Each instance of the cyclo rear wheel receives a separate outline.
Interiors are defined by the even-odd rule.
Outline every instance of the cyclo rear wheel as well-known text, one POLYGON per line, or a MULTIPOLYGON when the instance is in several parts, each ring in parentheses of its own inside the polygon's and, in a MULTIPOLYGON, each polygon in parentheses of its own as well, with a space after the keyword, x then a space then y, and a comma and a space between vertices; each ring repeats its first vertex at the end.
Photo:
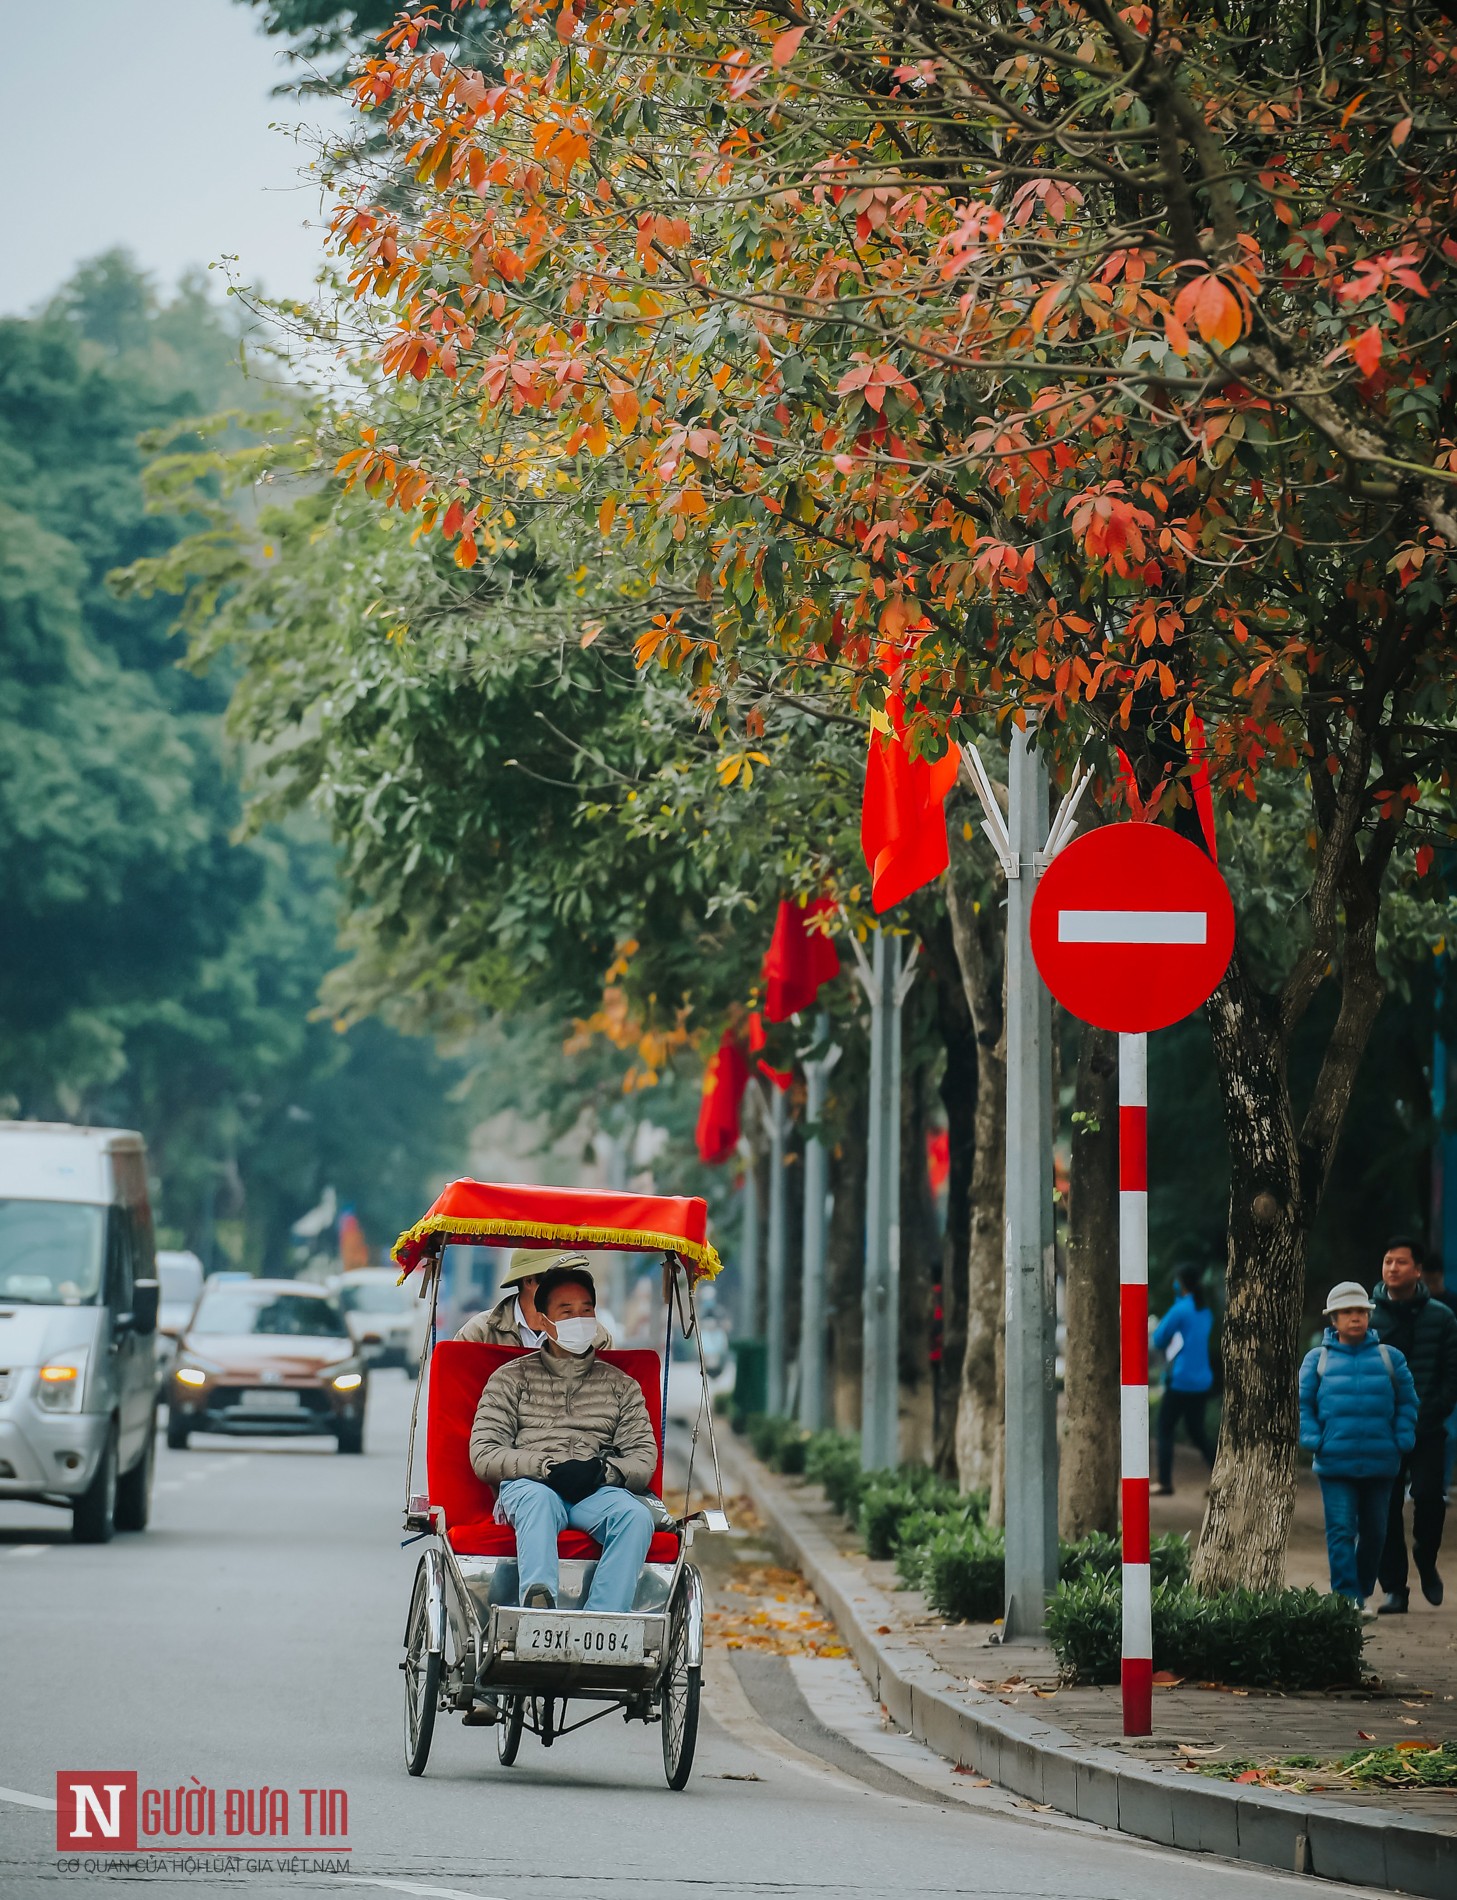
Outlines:
POLYGON ((498 1758, 502 1766, 510 1767, 518 1757, 523 1732, 525 1711, 524 1698, 521 1694, 502 1695, 498 1706, 496 1737, 498 1758))
POLYGON ((430 1750, 438 1702, 443 1657, 438 1647, 432 1647, 427 1582, 426 1558, 422 1557, 417 1570, 407 1621, 404 1668, 405 1683, 405 1713, 404 1734, 406 1767, 411 1776, 423 1774, 430 1750))
POLYGON ((665 1775, 670 1790, 682 1791, 690 1776, 696 1747, 701 1693, 701 1667, 688 1661, 689 1623, 689 1594, 698 1588, 696 1572, 685 1570, 684 1585, 672 1605, 667 1661, 661 1682, 662 1744, 665 1775))

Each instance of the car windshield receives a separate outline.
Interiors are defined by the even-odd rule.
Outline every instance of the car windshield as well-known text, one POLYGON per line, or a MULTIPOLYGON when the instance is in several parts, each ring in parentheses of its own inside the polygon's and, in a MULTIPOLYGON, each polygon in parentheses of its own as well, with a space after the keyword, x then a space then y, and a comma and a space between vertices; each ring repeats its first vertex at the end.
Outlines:
POLYGON ((401 1312, 413 1297, 410 1289, 378 1283, 372 1285, 340 1287, 337 1297, 345 1312, 380 1314, 401 1312))
POLYGON ((190 1329, 194 1334, 223 1335, 260 1335, 303 1337, 340 1337, 348 1335, 343 1318, 334 1302, 321 1296, 253 1292, 238 1286, 228 1286, 204 1297, 190 1329))
POLYGON ((100 1291, 103 1264, 106 1210, 99 1206, 47 1201, 0 1199, 0 1301, 47 1305, 79 1305, 95 1303, 100 1291))

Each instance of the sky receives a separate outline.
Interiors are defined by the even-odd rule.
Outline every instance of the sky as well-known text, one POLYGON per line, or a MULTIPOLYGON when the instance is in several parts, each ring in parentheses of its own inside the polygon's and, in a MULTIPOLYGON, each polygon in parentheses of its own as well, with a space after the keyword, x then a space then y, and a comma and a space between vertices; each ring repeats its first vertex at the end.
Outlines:
POLYGON ((300 174, 313 152, 292 135, 298 125, 338 130, 346 122, 343 108, 333 102, 272 97, 291 70, 278 42, 260 32, 257 11, 234 0, 65 0, 63 34, 46 0, 0 0, 0 174, 7 182, 4 247, 0 254, 0 315, 25 314, 45 302, 81 261, 109 248, 124 246, 166 289, 190 266, 206 267, 233 253, 241 279, 274 295, 307 296, 321 254, 323 217, 318 187, 300 174))

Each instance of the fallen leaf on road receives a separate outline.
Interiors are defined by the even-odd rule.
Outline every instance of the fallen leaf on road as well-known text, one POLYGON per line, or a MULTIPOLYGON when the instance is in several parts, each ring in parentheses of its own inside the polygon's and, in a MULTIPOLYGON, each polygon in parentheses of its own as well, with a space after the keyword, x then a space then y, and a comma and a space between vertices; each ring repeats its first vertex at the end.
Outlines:
POLYGON ((1257 1784, 1263 1782, 1266 1778, 1263 1771, 1256 1769, 1251 1769, 1243 1772, 1234 1778, 1238 1784, 1257 1784))
POLYGON ((756 1773, 750 1772, 739 1773, 731 1772, 723 1772, 716 1777, 727 1781, 750 1782, 760 1782, 763 1778, 756 1773))
POLYGON ((1357 1738, 1363 1741, 1370 1741, 1375 1739, 1374 1733, 1365 1731, 1357 1730, 1357 1738))
POLYGON ((1152 1677, 1152 1681, 1155 1686, 1162 1686, 1171 1687, 1181 1685, 1185 1679, 1168 1671, 1156 1671, 1152 1677))
POLYGON ((1416 1718, 1404 1716, 1397 1719, 1405 1725, 1412 1726, 1418 1726, 1416 1718))
POLYGON ((890 1625, 878 1625, 876 1631, 877 1634, 885 1634, 892 1633, 890 1625))
POLYGON ((984 1777, 979 1777, 976 1770, 972 1767, 957 1764, 953 1767, 952 1772, 957 1775, 972 1778, 971 1785, 982 1787, 988 1787, 992 1785, 990 1781, 984 1777))

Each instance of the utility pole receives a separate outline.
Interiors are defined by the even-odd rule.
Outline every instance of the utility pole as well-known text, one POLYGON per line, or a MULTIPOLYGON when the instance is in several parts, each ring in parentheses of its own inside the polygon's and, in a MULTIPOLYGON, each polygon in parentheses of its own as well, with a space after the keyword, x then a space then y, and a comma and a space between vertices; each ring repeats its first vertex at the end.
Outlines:
POLYGON ((785 1156, 788 1115, 787 1091, 771 1081, 761 1086, 767 1089, 769 1136, 769 1173, 766 1308, 767 1370, 767 1408, 770 1415, 778 1417, 785 1412, 786 1396, 787 1212, 786 1207, 785 1156))
POLYGON ((918 944, 902 968, 901 939, 879 928, 869 962, 852 932, 851 944, 871 1010, 865 1273, 864 1277, 861 1460, 863 1470, 893 1467, 899 1462, 898 1377, 901 1036, 901 1011, 914 978, 918 944))
MULTIPOLYGON (((827 1227, 827 1172, 825 1148, 818 1129, 824 1114, 828 1077, 842 1055, 837 1045, 818 1058, 803 1063, 806 1080, 802 1285, 800 1347, 799 1423, 809 1432, 823 1430, 828 1422, 826 1365, 825 1282, 827 1227)), ((829 1037, 829 1018, 822 1010, 815 1021, 814 1043, 824 1049, 829 1037)))
POLYGON ((1007 882, 1006 967, 1007 1101, 1005 1195, 1005 1493, 1006 1601, 1002 1640, 1038 1638, 1044 1629, 1046 1600, 1056 1586, 1058 1564, 1055 1357, 1055 1283, 1052 1164, 1051 997, 1035 969, 1028 925, 1037 877, 1072 834, 1077 804, 1092 774, 1077 776, 1047 832, 1047 775, 1030 725, 1023 733, 1012 728, 1008 770, 1009 809, 1005 821, 975 747, 963 748, 963 768, 987 815, 983 829, 992 843, 1007 882))

